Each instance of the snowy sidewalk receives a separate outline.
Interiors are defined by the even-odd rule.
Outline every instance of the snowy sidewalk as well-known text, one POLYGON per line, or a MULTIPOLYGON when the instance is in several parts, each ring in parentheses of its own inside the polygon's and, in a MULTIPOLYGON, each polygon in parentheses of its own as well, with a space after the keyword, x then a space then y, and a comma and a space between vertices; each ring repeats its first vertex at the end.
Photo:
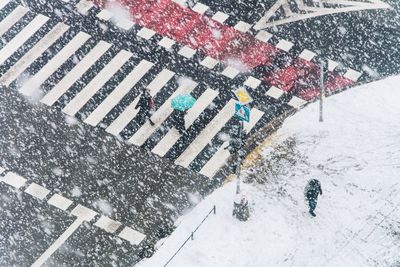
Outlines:
MULTIPOLYGON (((209 218, 196 234, 193 241, 189 242, 173 260, 170 266, 328 266, 390 266, 400 262, 400 180, 398 175, 400 166, 400 108, 398 107, 400 76, 358 87, 325 100, 325 122, 318 123, 318 103, 311 105, 288 119, 273 141, 276 146, 289 138, 296 140, 296 149, 302 156, 303 160, 287 170, 287 175, 279 177, 266 185, 244 185, 243 190, 250 200, 253 209, 251 219, 244 223, 234 220, 231 215, 235 184, 231 183, 221 188, 204 200, 193 210, 181 218, 179 227, 152 258, 142 262, 140 266, 162 266, 215 204, 217 205, 217 214, 209 218), (303 189, 308 179, 315 177, 321 179, 323 194, 319 199, 316 219, 309 216, 303 198, 303 189)), ((272 148, 268 148, 263 151, 263 157, 267 158, 272 148)))

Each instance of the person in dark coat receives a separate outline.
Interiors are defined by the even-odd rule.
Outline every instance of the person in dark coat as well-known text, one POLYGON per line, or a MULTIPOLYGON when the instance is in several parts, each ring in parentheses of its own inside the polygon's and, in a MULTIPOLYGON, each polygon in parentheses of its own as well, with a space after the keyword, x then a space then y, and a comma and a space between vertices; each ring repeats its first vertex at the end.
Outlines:
POLYGON ((142 124, 148 119, 151 125, 154 125, 154 123, 150 118, 151 114, 150 113, 151 111, 154 107, 154 101, 147 88, 143 88, 143 90, 139 100, 135 108, 136 109, 140 108, 140 109, 137 116, 138 120, 136 121, 140 124, 142 124))
POLYGON ((173 123, 175 127, 179 132, 182 136, 186 130, 185 125, 185 121, 184 117, 187 112, 188 111, 174 110, 173 119, 173 123))
POLYGON ((322 195, 322 189, 319 180, 315 179, 311 179, 305 188, 305 198, 307 199, 309 207, 309 212, 314 218, 316 215, 314 212, 315 209, 317 205, 318 195, 322 195))

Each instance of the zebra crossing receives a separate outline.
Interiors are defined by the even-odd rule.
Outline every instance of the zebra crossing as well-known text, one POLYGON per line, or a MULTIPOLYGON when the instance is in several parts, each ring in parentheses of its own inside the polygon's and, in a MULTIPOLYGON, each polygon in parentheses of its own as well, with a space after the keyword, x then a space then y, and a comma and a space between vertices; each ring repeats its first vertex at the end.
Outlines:
MULTIPOLYGON (((223 149, 227 144, 225 139, 223 143, 220 135, 229 134, 229 128, 233 126, 234 100, 231 90, 236 87, 233 78, 251 85, 248 89, 265 90, 256 79, 251 80, 236 73, 230 77, 229 70, 216 75, 212 70, 205 71, 201 63, 189 63, 190 68, 174 65, 175 57, 187 62, 187 58, 177 53, 165 50, 159 53, 168 53, 169 57, 151 57, 161 49, 159 42, 148 51, 149 56, 143 56, 143 50, 136 51, 137 45, 121 45, 121 41, 114 42, 102 36, 95 36, 81 27, 77 30, 74 24, 67 19, 62 22, 55 19, 50 13, 42 14, 31 7, 27 8, 17 1, 11 1, 2 5, 2 11, 8 12, 0 23, 0 32, 9 35, 16 34, 0 49, 0 60, 3 71, 0 83, 29 97, 40 93, 40 102, 48 106, 55 106, 68 116, 75 116, 91 126, 103 128, 110 134, 124 139, 128 143, 146 148, 155 154, 164 157, 181 166, 198 171, 211 179, 226 162, 230 155, 223 149), (197 101, 193 108, 189 110, 185 118, 187 132, 181 136, 171 123, 171 101, 176 95, 190 93, 196 97, 197 101), (135 109, 143 87, 148 88, 155 99, 156 108, 151 118, 155 123, 154 127, 147 122, 140 126, 134 120, 139 110, 135 109), (21 24, 17 30, 14 26, 26 13, 34 17, 25 25, 21 24), (17 53, 31 37, 35 37, 30 48, 17 53), (193 69, 193 74, 204 74, 208 76, 187 75, 186 69, 193 69), (169 61, 161 65, 160 61, 169 61), (13 61, 8 60, 13 57, 13 61)), ((262 127, 274 114, 264 114, 263 104, 278 106, 282 109, 291 109, 287 104, 288 100, 278 100, 261 92, 261 98, 253 105, 250 123, 244 125, 249 136, 258 127, 262 127)), ((90 5, 82 13, 90 13, 94 6, 90 5)), ((95 16, 93 25, 99 20, 95 16)), ((86 19, 91 16, 79 15, 86 19)))

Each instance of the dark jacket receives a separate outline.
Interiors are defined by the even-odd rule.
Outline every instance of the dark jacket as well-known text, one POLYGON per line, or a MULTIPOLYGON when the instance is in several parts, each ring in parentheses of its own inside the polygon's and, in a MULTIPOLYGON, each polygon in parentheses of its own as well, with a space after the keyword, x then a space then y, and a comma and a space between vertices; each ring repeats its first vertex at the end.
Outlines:
POLYGON ((317 199, 319 194, 323 195, 322 194, 322 190, 320 182, 316 179, 311 179, 313 180, 310 180, 305 189, 305 197, 310 200, 311 199, 315 200, 317 199))
POLYGON ((140 108, 144 110, 151 110, 151 104, 152 98, 150 94, 146 91, 144 91, 141 95, 141 96, 135 108, 136 109, 140 108))
POLYGON ((173 117, 174 125, 177 129, 184 130, 185 130, 185 116, 186 112, 185 111, 175 110, 174 111, 173 117))

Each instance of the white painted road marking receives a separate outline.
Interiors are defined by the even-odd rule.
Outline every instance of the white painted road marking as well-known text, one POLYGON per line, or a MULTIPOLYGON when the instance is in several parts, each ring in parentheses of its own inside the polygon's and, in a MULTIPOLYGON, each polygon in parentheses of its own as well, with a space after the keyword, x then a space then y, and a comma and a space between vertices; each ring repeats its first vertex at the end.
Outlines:
MULTIPOLYGON (((135 108, 141 96, 138 96, 109 126, 106 130, 107 132, 116 136, 123 130, 136 115, 138 113, 138 109, 135 108)), ((156 78, 146 87, 150 89, 150 95, 155 96, 168 81, 173 77, 175 73, 167 69, 163 69, 156 77, 156 78)))
POLYGON ((91 36, 83 32, 80 32, 64 47, 42 68, 33 76, 26 82, 24 84, 20 90, 21 93, 25 95, 29 95, 37 88, 57 70, 62 64, 82 46, 91 36))
MULTIPOLYGON (((205 92, 197 99, 193 107, 189 110, 185 116, 185 129, 189 128, 192 124, 200 115, 204 111, 208 105, 212 103, 215 98, 218 94, 218 92, 214 90, 207 88, 205 92)), ((175 128, 171 128, 168 132, 152 150, 152 152, 160 156, 164 156, 168 151, 178 140, 181 136, 175 128)))
POLYGON ((234 106, 235 100, 231 99, 223 108, 213 119, 200 133, 196 138, 186 149, 175 161, 175 163, 184 167, 188 167, 190 163, 191 163, 210 141, 223 127, 231 118, 234 114, 234 106))
POLYGON ((77 217, 82 220, 90 222, 97 214, 98 213, 90 209, 79 204, 71 211, 71 214, 77 217))
POLYGON ((39 14, 31 21, 31 22, 10 41, 0 50, 0 64, 2 64, 14 53, 33 35, 47 22, 49 18, 43 15, 39 14))
POLYGON ((207 56, 207 57, 203 59, 200 63, 201 65, 206 67, 210 69, 213 69, 218 63, 218 61, 213 58, 209 56, 207 56))
POLYGON ((95 224, 97 227, 101 228, 110 233, 114 233, 121 225, 121 223, 111 219, 109 217, 102 215, 99 219, 95 224))
MULTIPOLYGON (((207 162, 199 172, 209 178, 211 178, 219 171, 221 167, 225 165, 230 156, 230 152, 225 148, 229 145, 229 141, 225 141, 223 145, 219 147, 217 151, 207 162)), ((244 122, 244 129, 246 133, 249 133, 264 114, 263 112, 257 109, 253 108, 250 113, 250 123, 244 122)))
POLYGON ((70 200, 58 194, 54 194, 48 201, 49 204, 58 208, 65 211, 66 210, 67 210, 70 205, 72 205, 73 202, 70 200))
POLYGON ((129 51, 122 50, 100 71, 97 74, 68 104, 64 107, 62 111, 68 115, 73 116, 94 96, 105 84, 108 80, 112 78, 115 73, 129 60, 132 55, 129 51))
POLYGON ((25 191, 27 193, 41 200, 43 200, 50 192, 50 191, 42 186, 39 185, 35 183, 31 183, 27 188, 25 191))
POLYGON ((10 68, 0 79, 0 84, 5 84, 3 85, 9 86, 20 74, 24 72, 27 67, 28 67, 39 57, 56 41, 70 28, 63 23, 59 23, 51 30, 23 56, 17 61, 15 65, 10 68))
POLYGON ((96 62, 112 45, 104 41, 100 41, 72 70, 49 92, 41 99, 41 102, 47 105, 52 106, 71 86, 96 62))
POLYGON ((261 84, 261 80, 258 79, 251 76, 247 78, 244 84, 245 85, 250 87, 254 89, 255 89, 261 84))
POLYGON ((126 240, 135 245, 138 245, 145 237, 145 235, 129 227, 124 227, 124 228, 118 236, 126 240))
POLYGON ((202 168, 200 171, 200 174, 204 175, 211 179, 216 173, 226 162, 229 158, 230 156, 230 152, 226 149, 225 148, 229 145, 229 141, 225 141, 222 145, 216 152, 207 162, 202 168))
POLYGON ((11 0, 0 0, 0 9, 3 9, 10 1, 11 0))
POLYGON ((192 92, 197 85, 198 84, 192 81, 187 86, 186 84, 179 87, 164 103, 151 117, 151 118, 155 125, 152 127, 148 121, 137 131, 135 133, 127 142, 140 146, 145 142, 158 127, 160 127, 163 122, 172 114, 173 110, 171 103, 172 99, 176 97, 181 94, 186 94, 192 92))
POLYGON ((90 125, 95 126, 112 110, 112 108, 116 106, 136 84, 151 68, 154 64, 146 60, 142 60, 124 79, 106 98, 84 121, 90 125))
POLYGON ((0 181, 2 181, 7 184, 12 186, 18 189, 25 185, 27 179, 23 178, 23 177, 12 172, 8 172, 4 177, 0 178, 0 181))
POLYGON ((62 246, 65 242, 79 227, 82 223, 84 221, 80 218, 77 218, 65 231, 45 252, 33 263, 31 267, 39 267, 43 265, 51 256, 56 250, 62 246))
POLYGON ((28 12, 28 9, 27 8, 22 6, 18 6, 5 18, 0 22, 0 36, 1 36, 7 31, 18 21, 28 12))

